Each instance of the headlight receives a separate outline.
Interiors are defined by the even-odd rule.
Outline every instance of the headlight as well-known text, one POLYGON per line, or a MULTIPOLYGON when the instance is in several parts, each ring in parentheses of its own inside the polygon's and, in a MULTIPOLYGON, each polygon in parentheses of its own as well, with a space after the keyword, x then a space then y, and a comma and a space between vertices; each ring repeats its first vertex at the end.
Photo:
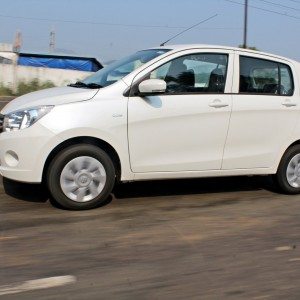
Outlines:
POLYGON ((4 132, 14 131, 30 127, 32 125, 37 121, 50 112, 53 107, 54 106, 39 106, 41 107, 37 107, 18 111, 7 114, 4 118, 3 129, 4 132))

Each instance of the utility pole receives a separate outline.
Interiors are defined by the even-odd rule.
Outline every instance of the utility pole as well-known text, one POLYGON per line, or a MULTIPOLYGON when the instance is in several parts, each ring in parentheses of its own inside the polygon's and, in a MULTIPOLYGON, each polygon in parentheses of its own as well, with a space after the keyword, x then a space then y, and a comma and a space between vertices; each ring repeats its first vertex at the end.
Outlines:
POLYGON ((17 93, 18 89, 18 70, 17 66, 19 54, 22 46, 22 36, 21 31, 17 31, 13 45, 13 50, 15 54, 14 56, 13 63, 13 76, 12 89, 14 93, 17 93))
POLYGON ((20 31, 17 31, 14 41, 13 46, 13 51, 17 53, 19 53, 22 45, 22 35, 20 31))
POLYGON ((245 0, 244 9, 244 37, 243 48, 247 49, 247 38, 248 22, 248 0, 245 0))
POLYGON ((55 48, 55 32, 53 28, 50 33, 50 37, 49 48, 49 52, 54 52, 55 48))

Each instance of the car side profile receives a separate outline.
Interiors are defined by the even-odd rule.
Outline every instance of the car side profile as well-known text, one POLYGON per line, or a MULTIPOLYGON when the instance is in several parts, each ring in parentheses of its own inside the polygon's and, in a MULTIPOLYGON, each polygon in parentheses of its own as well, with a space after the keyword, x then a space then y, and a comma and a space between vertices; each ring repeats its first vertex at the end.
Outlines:
POLYGON ((84 80, 65 87, 53 88, 24 95, 10 102, 1 112, 0 157, 0 171, 3 176, 13 180, 32 183, 46 183, 53 199, 64 208, 77 210, 94 208, 104 203, 111 192, 116 182, 161 179, 250 175, 271 175, 282 192, 292 194, 300 193, 300 63, 275 55, 231 47, 199 45, 174 45, 143 50, 105 67, 84 80))

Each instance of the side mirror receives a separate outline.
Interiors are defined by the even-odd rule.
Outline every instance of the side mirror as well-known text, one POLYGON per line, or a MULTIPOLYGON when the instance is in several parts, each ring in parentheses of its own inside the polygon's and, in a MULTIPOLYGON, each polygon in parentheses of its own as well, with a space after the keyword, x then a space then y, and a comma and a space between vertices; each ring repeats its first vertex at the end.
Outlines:
POLYGON ((148 79, 141 82, 138 87, 140 95, 143 96, 160 94, 165 92, 166 90, 166 83, 164 80, 158 79, 148 79))

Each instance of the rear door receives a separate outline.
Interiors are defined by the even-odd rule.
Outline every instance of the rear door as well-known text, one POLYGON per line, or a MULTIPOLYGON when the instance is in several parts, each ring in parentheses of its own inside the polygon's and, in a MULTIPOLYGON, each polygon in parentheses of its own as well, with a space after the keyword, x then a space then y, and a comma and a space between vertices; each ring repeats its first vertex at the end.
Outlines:
POLYGON ((284 143, 288 140, 297 121, 299 109, 299 97, 297 97, 298 91, 295 87, 294 83, 296 79, 293 65, 283 60, 274 59, 257 54, 241 54, 236 56, 235 71, 235 83, 234 88, 232 112, 228 135, 225 148, 222 169, 228 169, 268 168, 273 166, 275 159, 284 143))

